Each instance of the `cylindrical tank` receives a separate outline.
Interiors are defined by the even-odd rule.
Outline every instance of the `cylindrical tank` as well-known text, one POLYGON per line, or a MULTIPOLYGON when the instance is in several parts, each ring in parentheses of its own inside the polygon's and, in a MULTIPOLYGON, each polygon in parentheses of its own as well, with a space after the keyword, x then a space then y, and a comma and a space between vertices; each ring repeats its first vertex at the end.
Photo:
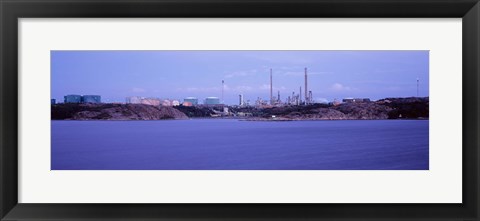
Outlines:
POLYGON ((160 106, 161 104, 161 103, 160 99, 156 98, 143 98, 145 99, 141 99, 141 104, 143 104, 155 106, 160 106))
POLYGON ((67 95, 65 96, 64 97, 64 103, 81 103, 82 101, 82 96, 80 95, 67 95))
POLYGON ((205 98, 205 104, 208 105, 215 105, 220 104, 220 101, 218 97, 209 97, 205 98))
POLYGON ((188 97, 184 99, 184 102, 189 102, 193 105, 198 105, 198 99, 195 97, 188 97))
POLYGON ((82 102, 85 103, 101 103, 101 96, 97 95, 85 95, 81 98, 83 99, 82 102))

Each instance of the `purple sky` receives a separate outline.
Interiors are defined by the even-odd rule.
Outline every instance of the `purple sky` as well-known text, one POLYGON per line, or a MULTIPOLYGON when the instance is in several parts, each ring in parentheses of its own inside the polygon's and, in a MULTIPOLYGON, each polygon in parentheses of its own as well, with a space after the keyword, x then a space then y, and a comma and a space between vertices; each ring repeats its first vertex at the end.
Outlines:
POLYGON ((124 102, 127 96, 157 97, 183 100, 184 97, 193 96, 201 100, 209 96, 221 97, 222 81, 225 80, 225 104, 238 104, 238 94, 244 94, 245 99, 254 102, 258 97, 269 99, 269 68, 273 69, 274 96, 279 90, 282 101, 294 91, 297 95, 300 86, 304 86, 304 67, 308 68, 309 86, 315 100, 328 101, 350 97, 370 98, 375 100, 387 97, 403 97, 416 96, 416 78, 420 79, 419 96, 429 96, 429 51, 424 51, 51 51, 52 97, 62 102, 65 94, 89 94, 102 95, 102 102, 124 102))

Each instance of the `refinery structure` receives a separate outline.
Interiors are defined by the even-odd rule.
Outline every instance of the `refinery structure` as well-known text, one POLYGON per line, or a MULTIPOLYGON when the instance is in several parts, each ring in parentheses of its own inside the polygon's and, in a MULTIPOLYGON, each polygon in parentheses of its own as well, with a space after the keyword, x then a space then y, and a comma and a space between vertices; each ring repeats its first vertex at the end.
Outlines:
MULTIPOLYGON (((260 97, 256 97, 255 106, 259 107, 280 106, 291 105, 289 106, 296 105, 309 105, 315 103, 313 97, 312 91, 308 89, 308 71, 306 67, 304 70, 304 89, 302 92, 302 86, 299 86, 299 90, 298 93, 292 92, 292 94, 286 97, 283 101, 281 100, 280 91, 277 91, 277 95, 274 97, 273 84, 273 69, 270 69, 270 100, 264 100, 260 97), (301 95, 303 91, 303 96, 301 95)), ((239 105, 242 106, 249 105, 249 103, 245 101, 242 94, 238 95, 240 96, 239 105)))
MULTIPOLYGON (((257 97, 252 104, 250 100, 245 98, 244 94, 238 94, 238 103, 235 105, 225 105, 224 96, 225 98, 225 81, 222 79, 221 97, 211 96, 200 99, 194 96, 177 99, 151 97, 131 96, 126 98, 124 104, 140 104, 156 106, 211 106, 215 107, 218 106, 222 107, 227 106, 250 107, 265 108, 283 106, 300 106, 311 105, 319 102, 314 100, 312 90, 309 90, 308 77, 308 69, 305 67, 303 71, 303 84, 299 85, 298 91, 294 90, 290 94, 282 96, 283 100, 281 98, 280 91, 274 91, 274 74, 273 69, 269 68, 269 78, 270 82, 269 87, 269 99, 264 99, 261 97, 257 97)), ((81 95, 72 94, 64 96, 64 103, 101 103, 101 96, 97 95, 81 95)), ((370 102, 370 98, 344 98, 343 103, 357 103, 370 102)), ((336 99, 329 104, 337 105, 341 103, 341 102, 336 99)), ((56 99, 51 99, 51 104, 56 104, 56 99)), ((419 81, 417 78, 417 97, 419 81)), ((115 102, 119 104, 124 102, 115 102)))

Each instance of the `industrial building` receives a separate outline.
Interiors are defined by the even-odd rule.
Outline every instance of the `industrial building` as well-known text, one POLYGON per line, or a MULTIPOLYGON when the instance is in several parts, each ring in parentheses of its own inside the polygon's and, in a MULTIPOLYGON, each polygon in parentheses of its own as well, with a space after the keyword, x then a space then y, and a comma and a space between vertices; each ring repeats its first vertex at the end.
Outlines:
POLYGON ((198 105, 198 99, 195 97, 186 97, 185 99, 184 97, 184 102, 189 102, 193 105, 198 105))
POLYGON ((160 99, 156 98, 144 98, 142 99, 141 99, 140 103, 143 104, 154 106, 160 106, 161 102, 160 99))
POLYGON ((185 101, 182 103, 182 107, 183 106, 191 107, 192 105, 192 103, 187 101, 185 101))
POLYGON ((158 98, 149 98, 134 96, 131 97, 127 97, 126 99, 126 103, 129 104, 142 104, 154 106, 161 106, 163 101, 158 98))
POLYGON ((101 103, 101 96, 97 95, 83 95, 82 98, 82 103, 101 103))
MULTIPOLYGON (((255 102, 255 106, 259 107, 266 106, 270 105, 270 102, 267 101, 262 99, 263 98, 257 97, 257 100, 255 102)), ((273 100, 273 97, 272 98, 273 100)))
POLYGON ((144 99, 143 97, 133 96, 131 97, 127 97, 126 99, 126 103, 129 104, 140 104, 142 103, 142 99, 144 99))
POLYGON ((149 98, 134 96, 130 97, 127 97, 126 99, 126 103, 129 104, 142 104, 154 106, 159 106, 163 103, 162 102, 159 98, 149 98))
POLYGON ((244 106, 245 105, 244 98, 243 94, 240 94, 239 97, 239 106, 244 106))
MULTIPOLYGON (((292 93, 292 95, 285 98, 285 104, 290 105, 309 105, 314 103, 313 100, 312 91, 308 89, 308 77, 307 68, 304 68, 304 91, 303 91, 301 86, 298 94, 292 93), (304 97, 302 100, 302 92, 304 97)), ((280 98, 280 94, 279 90, 278 93, 277 97, 273 96, 273 71, 274 70, 270 69, 270 99, 269 104, 272 105, 278 106, 279 105, 283 105, 283 104, 280 98)), ((266 104, 260 99, 257 99, 256 104, 262 106, 266 104)))
POLYGON ((207 105, 219 105, 220 103, 220 99, 217 97, 209 97, 205 98, 204 104, 207 105))
POLYGON ((172 101, 167 99, 163 100, 162 99, 161 105, 164 106, 173 106, 172 103, 172 101))
MULTIPOLYGON (((287 105, 307 105, 314 104, 315 102, 312 95, 312 91, 308 89, 308 75, 307 68, 304 68, 304 78, 301 80, 304 80, 304 91, 301 86, 298 94, 294 93, 290 96, 285 96, 283 101, 280 96, 280 91, 277 91, 277 96, 274 96, 273 88, 273 69, 270 68, 270 89, 269 87, 270 96, 268 100, 266 99, 264 100, 259 97, 255 102, 255 106, 266 107, 278 106, 287 105), (304 94, 302 100, 302 93, 304 94)), ((194 106, 199 105, 199 100, 195 97, 185 97, 182 102, 174 100, 162 100, 160 105, 167 106, 176 106, 180 105, 185 106, 194 106)), ((220 105, 224 103, 224 96, 225 82, 226 81, 222 80, 222 91, 221 98, 217 97, 208 97, 204 99, 204 105, 220 105)), ((238 106, 250 106, 250 100, 245 100, 244 94, 238 94, 238 106)), ((127 99, 127 103, 143 103, 140 101, 144 98, 131 97, 127 99)))
MULTIPOLYGON (((318 100, 314 99, 312 90, 309 90, 308 80, 308 70, 305 66, 304 73, 299 72, 300 81, 305 81, 300 84, 299 89, 296 89, 290 94, 283 92, 282 97, 279 90, 274 97, 273 70, 274 69, 270 68, 270 78, 269 93, 270 97, 265 99, 259 97, 251 104, 257 107, 271 107, 289 105, 295 106, 300 105, 309 105, 328 102, 329 101, 318 100)), ((200 104, 203 102, 195 97, 185 97, 183 101, 175 100, 153 98, 135 97, 127 97, 126 103, 137 104, 144 104, 158 106, 195 106, 200 104)), ((222 92, 221 97, 206 97, 203 101, 204 105, 224 105, 225 80, 222 80, 222 92)), ((345 103, 361 103, 370 102, 370 98, 346 98, 342 100, 345 103)), ((238 94, 238 106, 250 106, 250 100, 245 100, 244 94, 238 94)), ((75 102, 79 103, 82 101, 78 101, 78 95, 69 95, 65 97, 66 102, 75 103, 75 102)), ((96 98, 90 97, 84 101, 90 100, 93 102, 97 102, 96 98)), ((339 105, 341 102, 335 100, 334 104, 339 105)), ((89 97, 94 95, 85 95, 89 97)))
POLYGON ((370 102, 370 99, 368 98, 347 98, 343 99, 343 102, 346 103, 363 103, 370 102))
POLYGON ((81 103, 82 101, 82 96, 80 95, 67 95, 65 96, 64 97, 64 103, 81 103))
MULTIPOLYGON (((126 99, 126 103, 129 104, 142 104, 154 106, 178 106, 180 105, 180 101, 176 100, 163 99, 155 98, 147 98, 134 96, 132 97, 127 97, 126 99)), ((189 103, 191 107, 192 102, 186 102, 189 103)))
MULTIPOLYGON (((287 98, 287 104, 292 105, 300 105, 301 103, 301 99, 300 94, 295 94, 295 92, 292 92, 292 95, 287 98)), ((301 89, 300 90, 301 92, 301 89)))

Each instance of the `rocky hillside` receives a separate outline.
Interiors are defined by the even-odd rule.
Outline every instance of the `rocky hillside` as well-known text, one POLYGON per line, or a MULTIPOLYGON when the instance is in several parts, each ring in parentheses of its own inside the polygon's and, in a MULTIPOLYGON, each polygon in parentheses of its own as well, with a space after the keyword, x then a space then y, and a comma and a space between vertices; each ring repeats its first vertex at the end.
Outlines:
POLYGON ((337 106, 314 105, 307 107, 294 108, 286 107, 278 107, 266 110, 262 117, 268 118, 274 115, 283 119, 291 119, 300 120, 304 119, 321 120, 351 120, 362 119, 366 120, 389 119, 388 113, 393 109, 390 107, 373 103, 360 103, 358 104, 344 104, 337 106))
POLYGON ((239 110, 237 111, 249 112, 253 114, 254 120, 265 119, 271 119, 274 115, 276 119, 287 120, 368 120, 391 119, 429 119, 429 100, 427 96, 426 98, 387 98, 375 102, 359 103, 343 103, 336 106, 325 104, 318 104, 306 106, 288 106, 249 110, 239 110))
POLYGON ((409 98, 388 98, 377 101, 377 103, 380 103, 385 106, 389 107, 392 109, 389 113, 389 119, 408 118, 408 119, 423 118, 429 118, 429 97, 419 98, 411 97, 409 98))
MULTIPOLYGON (((339 105, 325 104, 318 104, 303 106, 283 106, 266 108, 249 106, 248 107, 229 106, 229 114, 223 117, 234 117, 248 114, 246 118, 253 120, 364 120, 395 119, 429 119, 429 98, 410 98, 387 98, 373 102, 359 103, 343 103, 339 105)), ((174 119, 202 118, 211 117, 222 111, 224 107, 211 107, 205 106, 185 107, 181 106, 173 107, 159 107, 140 104, 59 104, 53 105, 51 115, 53 120, 151 120, 174 119)))
POLYGON ((186 115, 180 111, 171 107, 158 107, 140 104, 59 104, 55 105, 52 105, 51 112, 52 120, 152 120, 175 119, 189 119, 186 115))
POLYGON ((358 104, 352 103, 348 103, 333 107, 332 109, 340 112, 345 114, 345 119, 359 119, 363 120, 376 119, 389 119, 389 114, 392 110, 392 108, 384 105, 376 104, 378 103, 359 103, 358 104))
MULTIPOLYGON (((175 106, 174 108, 182 112, 187 116, 193 118, 204 118, 209 117, 213 114, 215 114, 214 109, 213 107, 202 107, 184 106, 175 106)), ((217 111, 219 111, 221 110, 219 107, 217 111)))

